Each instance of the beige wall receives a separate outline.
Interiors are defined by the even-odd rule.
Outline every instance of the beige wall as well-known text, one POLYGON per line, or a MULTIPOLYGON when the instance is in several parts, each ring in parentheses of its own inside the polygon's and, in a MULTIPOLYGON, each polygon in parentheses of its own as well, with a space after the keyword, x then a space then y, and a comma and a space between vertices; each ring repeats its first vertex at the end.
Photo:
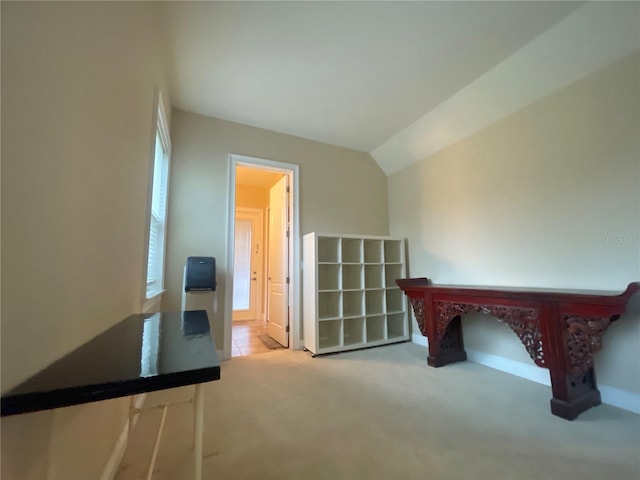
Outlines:
MULTIPOLYGON (((3 393, 30 375, 133 312, 139 311, 142 291, 155 84, 164 89, 165 105, 169 105, 151 5, 125 2, 16 3, 2 2, 2 389, 3 393)), ((34 478, 82 479, 98 478, 127 419, 127 398, 100 403, 2 419, 2 479, 34 478)))
MULTIPOLYGON (((629 282, 640 280, 640 67, 639 55, 635 55, 608 67, 544 99, 458 143, 389 177, 390 230, 392 234, 408 237, 410 275, 430 277, 436 283, 623 290, 629 282)), ((599 384, 633 392, 640 392, 640 298, 635 298, 628 314, 610 328, 604 339, 604 349, 596 359, 599 384)), ((488 318, 465 318, 465 343, 469 348, 523 362, 531 361, 515 335, 506 327, 488 318)), ((419 332, 414 320, 413 331, 419 332)))
POLYGON ((172 131, 173 149, 169 209, 169 224, 166 293, 163 303, 164 309, 179 309, 181 302, 182 271, 187 257, 192 255, 215 256, 218 269, 218 289, 216 295, 217 302, 213 326, 218 348, 222 349, 223 338, 226 258, 225 246, 226 240, 229 154, 234 153, 300 165, 300 212, 301 234, 316 231, 346 233, 387 234, 388 227, 386 177, 368 154, 186 112, 174 109, 172 131))

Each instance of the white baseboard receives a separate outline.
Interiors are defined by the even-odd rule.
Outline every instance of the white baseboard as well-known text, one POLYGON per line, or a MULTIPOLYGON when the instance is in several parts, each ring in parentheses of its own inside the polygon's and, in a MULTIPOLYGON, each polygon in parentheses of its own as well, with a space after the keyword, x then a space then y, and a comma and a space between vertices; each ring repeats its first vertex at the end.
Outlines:
MULTIPOLYGON (((106 464, 100 477, 100 480, 113 480, 115 476, 126 451, 128 439, 128 420, 125 424, 123 429, 106 464)), ((142 408, 148 395, 144 393, 135 397, 135 408, 142 408)), ((138 422, 139 414, 133 416, 133 427, 138 422)))
POLYGON ((607 386, 599 386, 598 387, 601 393, 602 402, 640 415, 640 394, 638 394, 613 387, 607 386))
MULTIPOLYGON (((466 351, 468 360, 503 372, 527 379, 540 384, 550 386, 550 379, 548 370, 539 367, 512 360, 495 355, 466 348, 466 351)), ((640 415, 640 394, 635 393, 604 385, 599 385, 598 388, 600 390, 602 402, 640 415)), ((413 333, 412 336, 412 342, 428 348, 428 339, 421 335, 413 333)))
POLYGON ((411 339, 413 343, 426 347, 428 347, 428 338, 419 334, 413 333, 411 339))
POLYGON ((468 360, 497 370, 530 380, 543 385, 550 386, 551 384, 548 370, 537 366, 534 364, 530 365, 491 354, 486 353, 465 348, 468 360))

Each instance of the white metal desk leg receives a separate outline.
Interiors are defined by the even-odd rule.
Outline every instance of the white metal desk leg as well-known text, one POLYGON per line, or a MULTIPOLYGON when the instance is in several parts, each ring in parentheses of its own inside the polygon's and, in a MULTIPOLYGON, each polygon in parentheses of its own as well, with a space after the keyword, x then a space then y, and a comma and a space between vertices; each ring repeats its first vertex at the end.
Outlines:
POLYGON ((202 480, 203 445, 203 413, 204 393, 203 384, 195 384, 194 411, 194 474, 195 480, 202 480))
POLYGON ((135 396, 132 395, 128 398, 130 399, 129 412, 127 430, 127 449, 131 443, 131 438, 133 430, 133 422, 136 411, 135 400, 135 396))

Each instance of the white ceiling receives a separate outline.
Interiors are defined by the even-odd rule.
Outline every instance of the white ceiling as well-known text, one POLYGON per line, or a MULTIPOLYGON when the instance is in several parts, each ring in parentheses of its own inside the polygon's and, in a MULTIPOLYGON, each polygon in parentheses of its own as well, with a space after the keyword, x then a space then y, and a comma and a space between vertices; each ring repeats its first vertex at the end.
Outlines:
MULTIPOLYGON (((513 78, 514 71, 537 75, 523 67, 529 65, 512 61, 526 45, 541 41, 543 32, 565 29, 563 25, 584 10, 583 2, 165 2, 160 5, 173 105, 180 109, 372 153, 387 175, 467 134, 496 119, 495 111, 449 134, 433 136, 441 124, 450 125, 463 118, 468 87, 489 79, 493 85, 497 68, 502 78, 513 78), (448 101, 456 104, 454 117, 446 118, 448 101), (504 73, 505 60, 513 64, 504 73)), ((637 24, 638 2, 632 2, 619 18, 631 18, 631 28, 637 24)), ((527 104, 519 97, 513 106, 502 105, 497 119, 527 104)), ((582 51, 585 45, 569 44, 566 51, 582 51)), ((613 32, 620 30, 614 20, 604 23, 613 32)), ((535 63, 537 49, 523 57, 535 63)), ((483 97, 481 88, 474 87, 475 97, 483 97)), ((535 95, 544 95, 547 90, 538 88, 535 95)), ((560 71, 572 71, 564 62, 560 71)), ((546 68, 543 77, 552 76, 546 68)))

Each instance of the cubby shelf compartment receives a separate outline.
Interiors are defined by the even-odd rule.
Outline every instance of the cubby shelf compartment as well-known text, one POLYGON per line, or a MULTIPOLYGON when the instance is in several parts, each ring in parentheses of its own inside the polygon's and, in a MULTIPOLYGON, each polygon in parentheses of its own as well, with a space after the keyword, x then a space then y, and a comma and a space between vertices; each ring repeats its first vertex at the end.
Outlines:
POLYGON ((385 293, 386 307, 386 312, 389 313, 400 312, 404 312, 405 308, 405 297, 402 291, 398 287, 393 289, 387 289, 385 293))
POLYGON ((389 288, 390 287, 394 287, 398 288, 396 283, 396 279, 404 278, 403 271, 403 264, 385 264, 385 286, 389 288))
POLYGON ((345 319, 343 322, 343 345, 346 346, 352 345, 363 344, 365 340, 364 333, 364 328, 365 324, 364 322, 364 318, 352 318, 350 319, 345 319))
POLYGON ((340 260, 340 238, 322 238, 318 240, 317 259, 317 263, 338 263, 340 260))
POLYGON ((358 239, 348 238, 341 238, 342 246, 342 263, 362 263, 362 240, 358 239))
POLYGON ((363 266, 360 264, 355 265, 347 264, 342 264, 342 290, 355 290, 363 288, 363 266))
POLYGON ((404 253, 404 240, 395 238, 379 236, 365 236, 311 233, 303 237, 303 328, 305 348, 315 355, 398 342, 408 339, 407 306, 405 299, 395 282, 396 278, 405 278, 404 253))
POLYGON ((343 309, 343 318, 351 317, 362 316, 364 307, 363 302, 363 291, 345 291, 342 293, 343 309))
POLYGON ((383 263, 383 241, 375 239, 364 239, 364 263, 383 263))
POLYGON ((382 341, 386 339, 386 318, 383 314, 378 316, 370 316, 366 318, 366 341, 369 343, 382 341))
POLYGON ((330 348, 337 347, 342 345, 341 339, 342 335, 342 320, 329 320, 325 321, 319 322, 318 327, 318 342, 320 348, 330 348))
POLYGON ((331 290, 341 290, 340 264, 318 264, 318 290, 322 291, 331 290))
POLYGON ((396 339, 403 339, 407 338, 408 334, 407 329, 406 317, 405 313, 396 313, 387 316, 387 337, 389 340, 396 339))
POLYGON ((365 306, 367 314, 381 314, 385 313, 384 298, 384 290, 367 290, 365 293, 365 306))
POLYGON ((381 288, 384 286, 383 273, 384 269, 383 265, 364 265, 365 275, 365 288, 368 289, 377 288, 381 288))
POLYGON ((403 252, 403 242, 400 240, 384 240, 384 263, 404 263, 403 252))
POLYGON ((342 292, 318 292, 318 320, 337 318, 341 318, 341 300, 342 292))

